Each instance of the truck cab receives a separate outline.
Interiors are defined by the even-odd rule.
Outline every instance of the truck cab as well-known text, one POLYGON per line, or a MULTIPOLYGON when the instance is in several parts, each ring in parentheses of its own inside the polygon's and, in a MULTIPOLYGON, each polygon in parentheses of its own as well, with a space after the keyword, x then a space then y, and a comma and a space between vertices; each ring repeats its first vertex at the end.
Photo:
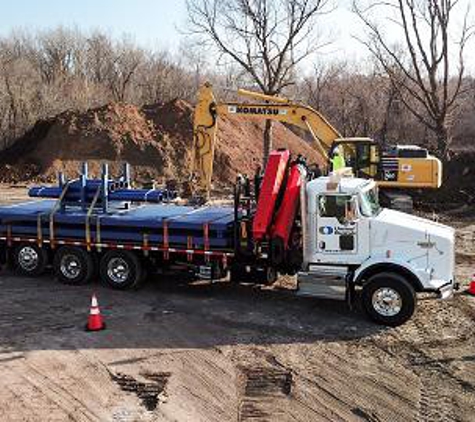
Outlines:
POLYGON ((451 297, 454 289, 454 230, 447 226, 394 210, 382 208, 378 202, 378 188, 373 180, 346 177, 342 174, 331 174, 331 176, 314 179, 303 185, 301 199, 306 204, 302 209, 304 251, 302 269, 298 274, 299 294, 346 300, 360 290, 364 308, 373 320, 388 325, 398 325, 409 319, 415 310, 417 293, 428 292, 444 299, 451 297))

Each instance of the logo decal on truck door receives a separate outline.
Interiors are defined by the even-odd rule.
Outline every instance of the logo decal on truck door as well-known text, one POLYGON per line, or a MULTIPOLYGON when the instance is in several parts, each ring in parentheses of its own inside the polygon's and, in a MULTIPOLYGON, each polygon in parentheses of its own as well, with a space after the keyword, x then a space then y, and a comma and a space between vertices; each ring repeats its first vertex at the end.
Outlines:
POLYGON ((333 234, 334 230, 333 227, 329 226, 323 226, 319 228, 320 235, 321 234, 325 235, 329 235, 333 234))
POLYGON ((353 225, 353 227, 337 227, 335 230, 335 234, 340 235, 346 236, 350 235, 354 235, 356 233, 356 229, 353 225))

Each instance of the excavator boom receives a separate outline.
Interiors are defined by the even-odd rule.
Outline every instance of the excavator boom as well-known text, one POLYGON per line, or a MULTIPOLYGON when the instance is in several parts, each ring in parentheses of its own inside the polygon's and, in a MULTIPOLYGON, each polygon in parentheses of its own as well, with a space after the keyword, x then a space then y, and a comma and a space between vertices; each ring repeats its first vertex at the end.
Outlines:
POLYGON ((206 83, 201 88, 198 95, 198 101, 195 113, 194 124, 194 150, 193 173, 197 177, 198 189, 207 197, 210 188, 213 169, 214 146, 219 116, 241 116, 268 119, 296 126, 308 131, 312 135, 314 146, 324 158, 328 159, 328 151, 335 139, 341 138, 340 134, 328 121, 322 114, 310 107, 295 103, 286 98, 266 95, 241 89, 236 92, 242 96, 263 102, 248 103, 230 102, 218 103, 215 98, 210 84, 206 83))

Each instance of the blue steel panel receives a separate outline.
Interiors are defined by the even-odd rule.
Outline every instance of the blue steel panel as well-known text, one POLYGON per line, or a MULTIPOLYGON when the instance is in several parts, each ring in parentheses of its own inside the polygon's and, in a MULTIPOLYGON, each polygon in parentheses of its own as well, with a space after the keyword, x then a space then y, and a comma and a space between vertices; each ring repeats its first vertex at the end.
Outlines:
POLYGON ((32 201, 24 203, 0 207, 0 220, 6 219, 10 220, 13 219, 18 220, 19 216, 21 220, 30 219, 34 219, 36 222, 36 217, 38 213, 44 213, 50 211, 53 207, 56 201, 52 200, 43 200, 41 201, 32 201))
MULTIPOLYGON (((140 245, 143 243, 142 233, 135 231, 123 231, 101 230, 101 242, 117 242, 134 243, 140 245)), ((55 239, 72 239, 81 241, 85 241, 85 231, 83 227, 67 228, 58 225, 55 229, 55 239)), ((22 226, 14 225, 12 235, 15 236, 22 236, 37 237, 37 231, 35 226, 22 226)), ((171 233, 169 237, 169 247, 178 246, 186 247, 189 234, 175 234, 171 233)), ((218 248, 231 247, 230 238, 224 237, 218 237, 210 236, 209 243, 211 248, 218 248)), ((156 233, 149 233, 148 237, 150 246, 163 246, 163 235, 156 233)), ((193 246, 200 248, 204 247, 204 239, 201 232, 193 236, 193 246)), ((42 234, 44 239, 48 239, 49 235, 49 229, 44 228, 42 234)), ((91 231, 91 240, 95 242, 96 236, 95 231, 91 231)), ((6 226, 0 226, 0 230, 3 235, 6 231, 6 226)))
MULTIPOLYGON (((90 223, 92 240, 95 238, 96 218, 100 217, 102 241, 107 241, 143 243, 142 233, 148 232, 150 244, 159 245, 163 243, 162 233, 163 227, 163 219, 167 220, 169 227, 169 240, 170 246, 186 246, 188 236, 192 236, 194 245, 202 248, 204 244, 203 233, 203 223, 210 223, 210 246, 216 248, 232 247, 232 234, 231 229, 234 218, 233 209, 229 207, 208 207, 198 208, 186 206, 148 204, 130 209, 124 209, 114 204, 107 215, 101 214, 92 216, 90 223), (133 230, 137 228, 142 230, 133 230)), ((36 230, 37 214, 43 214, 43 238, 49 237, 48 216, 57 201, 51 200, 41 200, 16 205, 0 207, 0 229, 1 233, 6 233, 6 224, 12 223, 12 235, 26 235, 37 236, 36 230)), ((55 238, 71 238, 85 240, 85 228, 86 212, 79 207, 68 207, 65 212, 58 211, 54 216, 55 228, 55 238)))

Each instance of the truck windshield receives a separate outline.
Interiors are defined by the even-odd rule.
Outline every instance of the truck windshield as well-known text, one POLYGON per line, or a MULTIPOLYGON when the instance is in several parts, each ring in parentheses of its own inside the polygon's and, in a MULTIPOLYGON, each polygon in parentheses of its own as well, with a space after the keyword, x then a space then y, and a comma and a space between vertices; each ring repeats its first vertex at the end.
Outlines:
POLYGON ((379 204, 377 188, 373 188, 362 192, 360 196, 360 207, 362 215, 369 217, 377 215, 380 211, 381 208, 379 204))

